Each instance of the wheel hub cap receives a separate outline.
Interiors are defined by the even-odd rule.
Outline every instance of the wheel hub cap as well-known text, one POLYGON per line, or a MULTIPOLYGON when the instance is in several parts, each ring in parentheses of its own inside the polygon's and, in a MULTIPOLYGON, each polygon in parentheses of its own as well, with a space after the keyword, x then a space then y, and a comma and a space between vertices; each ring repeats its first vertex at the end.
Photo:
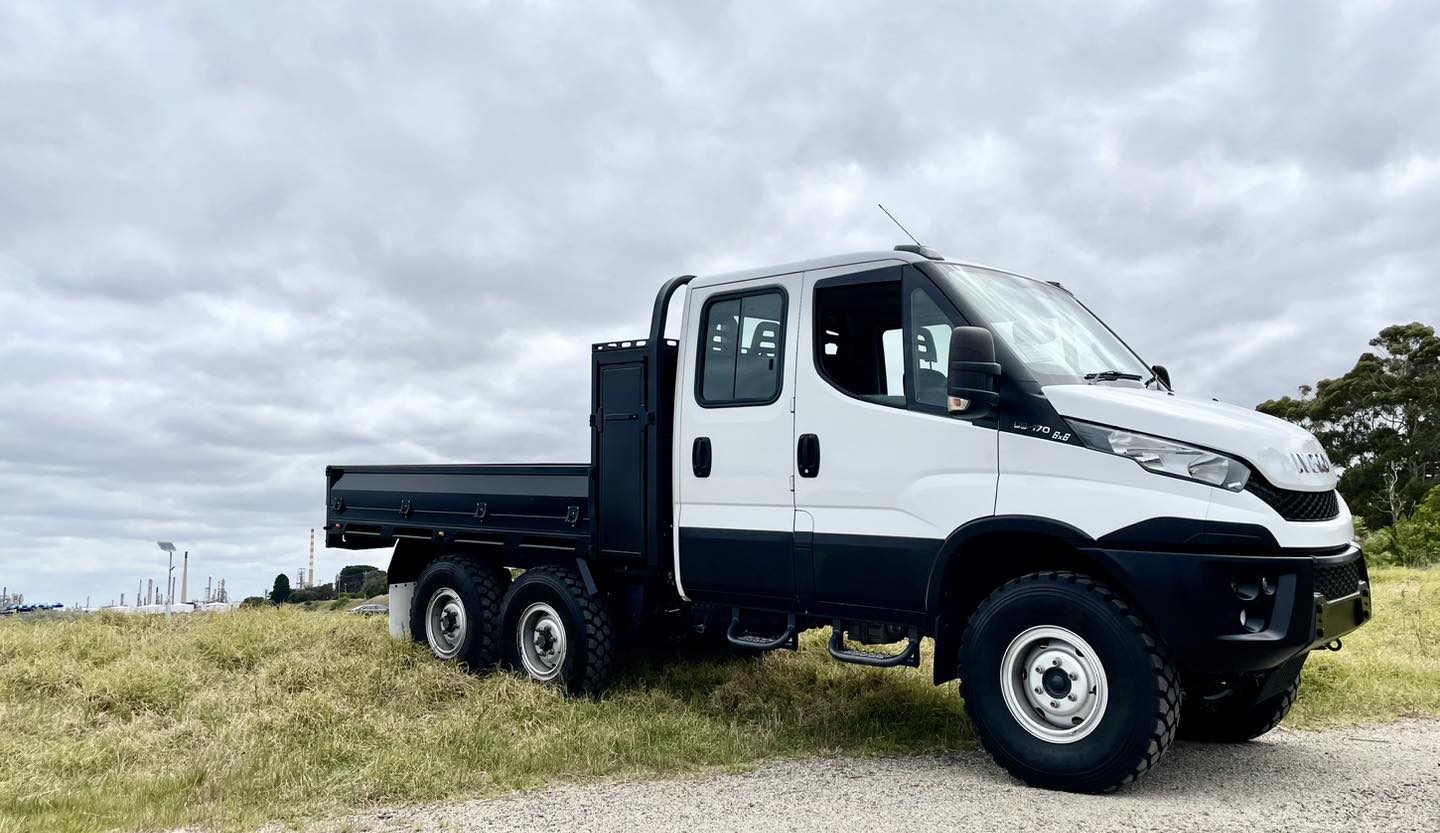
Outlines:
POLYGON ((518 625, 517 642, 521 663, 525 670, 532 678, 543 681, 553 680, 562 672, 568 648, 568 641, 563 621, 553 607, 543 602, 538 602, 528 606, 521 615, 518 625))
POLYGON ((1072 686, 1068 674, 1058 668, 1052 667, 1044 672, 1042 676, 1042 686, 1051 697, 1064 697, 1069 694, 1072 686))
POLYGON ((454 589, 443 587, 435 591, 427 604, 426 627, 426 639, 433 652, 442 659, 452 659, 459 655, 467 634, 468 625, 463 603, 454 589))
POLYGON ((1070 743, 1089 735, 1101 722, 1108 700, 1108 686, 1103 666, 1098 657, 1085 640, 1067 629, 1054 626, 1041 626, 1028 629, 1015 637, 1005 651, 1001 665, 1002 695, 1012 716, 1030 734, 1052 743, 1070 743))

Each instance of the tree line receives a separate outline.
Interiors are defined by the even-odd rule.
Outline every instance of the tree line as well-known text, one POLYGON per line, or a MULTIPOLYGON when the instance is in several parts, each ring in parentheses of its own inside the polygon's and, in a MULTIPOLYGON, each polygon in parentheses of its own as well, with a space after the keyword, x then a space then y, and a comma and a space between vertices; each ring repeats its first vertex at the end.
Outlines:
POLYGON ((1315 434, 1341 471, 1338 488, 1356 518, 1357 533, 1363 537, 1372 562, 1419 566, 1440 563, 1440 341, 1433 327, 1416 322, 1385 327, 1369 344, 1373 349, 1362 354, 1352 369, 1340 377, 1300 386, 1298 396, 1267 400, 1257 410, 1298 424, 1315 434))
POLYGON ((368 598, 384 594, 388 591, 387 572, 368 565, 350 565, 342 569, 335 582, 304 588, 293 588, 288 575, 282 573, 276 576, 271 591, 264 597, 248 597, 242 604, 253 606, 269 603, 276 604, 330 601, 348 597, 368 598))

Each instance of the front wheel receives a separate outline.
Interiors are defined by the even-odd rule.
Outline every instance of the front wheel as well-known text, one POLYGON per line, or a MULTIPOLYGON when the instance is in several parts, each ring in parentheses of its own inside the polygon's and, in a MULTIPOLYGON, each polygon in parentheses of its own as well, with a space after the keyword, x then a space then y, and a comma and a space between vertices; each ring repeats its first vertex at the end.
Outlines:
POLYGON ((971 616, 960 645, 959 669, 966 708, 987 752, 1012 775, 1036 787, 1082 792, 1108 792, 1133 781, 1155 765, 1172 742, 1179 718, 1180 692, 1177 675, 1160 644, 1141 617, 1108 586, 1085 575, 1065 572, 1034 573, 1008 582, 983 602, 971 616))

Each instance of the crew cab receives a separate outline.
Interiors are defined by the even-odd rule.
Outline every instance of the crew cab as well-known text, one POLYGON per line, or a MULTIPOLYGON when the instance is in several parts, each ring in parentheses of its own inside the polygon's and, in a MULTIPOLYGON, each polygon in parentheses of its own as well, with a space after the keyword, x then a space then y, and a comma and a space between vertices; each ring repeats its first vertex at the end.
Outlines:
POLYGON ((391 546, 389 616, 392 635, 424 642, 437 657, 483 671, 501 665, 578 693, 600 694, 611 683, 618 653, 673 624, 722 636, 739 651, 795 649, 800 631, 829 627, 828 653, 839 661, 882 667, 919 665, 922 651, 932 654, 935 684, 956 680, 980 739, 999 764, 1033 786, 1092 792, 1115 790, 1152 768, 1178 733, 1213 741, 1245 741, 1272 729, 1293 705, 1305 659, 1371 617, 1367 570, 1330 462, 1310 432, 1255 411, 1175 393, 1165 368, 1148 364, 1062 285, 946 259, 926 247, 907 246, 730 273, 672 278, 657 293, 648 337, 593 345, 589 465, 329 466, 326 545, 354 549, 391 546), (684 299, 677 340, 666 338, 671 299, 684 299))

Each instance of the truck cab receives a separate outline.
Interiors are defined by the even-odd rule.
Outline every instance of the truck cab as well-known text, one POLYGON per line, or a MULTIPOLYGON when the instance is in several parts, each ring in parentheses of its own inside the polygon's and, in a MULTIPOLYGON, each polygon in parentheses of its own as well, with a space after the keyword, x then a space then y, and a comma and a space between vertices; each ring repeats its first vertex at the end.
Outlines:
POLYGON ((836 660, 875 666, 918 665, 922 651, 933 653, 935 683, 957 679, 981 741, 1001 765, 1028 784, 1084 791, 1114 790, 1151 768, 1178 732, 1215 742, 1247 740, 1273 728, 1293 704, 1305 660, 1370 617, 1368 578, 1332 465, 1311 433, 1259 412, 1175 393, 1164 368, 1147 364, 1062 285, 950 260, 922 246, 901 247, 732 273, 671 279, 657 297, 649 338, 595 345, 589 466, 330 467, 326 543, 345 547, 392 546, 392 631, 478 669, 505 661, 533 678, 595 693, 608 683, 619 646, 662 618, 722 632, 737 650, 793 649, 802 630, 830 627, 829 652, 836 660), (666 339, 667 312, 673 297, 684 297, 678 339, 666 339))

